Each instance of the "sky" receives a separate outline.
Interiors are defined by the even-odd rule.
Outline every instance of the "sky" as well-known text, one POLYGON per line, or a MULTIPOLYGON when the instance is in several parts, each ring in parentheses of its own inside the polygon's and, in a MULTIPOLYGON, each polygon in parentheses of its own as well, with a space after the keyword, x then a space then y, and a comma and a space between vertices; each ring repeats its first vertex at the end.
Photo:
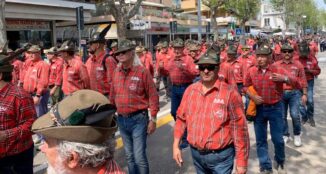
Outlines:
POLYGON ((315 0, 316 3, 318 8, 322 8, 326 10, 326 3, 325 5, 324 0, 315 0))

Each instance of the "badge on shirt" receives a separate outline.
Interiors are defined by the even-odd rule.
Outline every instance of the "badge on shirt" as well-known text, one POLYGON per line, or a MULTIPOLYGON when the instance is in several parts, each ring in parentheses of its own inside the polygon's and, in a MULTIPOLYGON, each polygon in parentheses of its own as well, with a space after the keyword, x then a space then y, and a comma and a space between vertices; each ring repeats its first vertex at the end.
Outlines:
POLYGON ((97 67, 96 70, 99 71, 103 71, 105 69, 102 67, 97 67))
POLYGON ((0 106, 0 112, 6 112, 7 110, 7 108, 2 106, 0 106))
POLYGON ((131 80, 136 81, 140 81, 140 78, 136 76, 132 76, 131 79, 131 80))
POLYGON ((137 89, 137 85, 133 83, 129 86, 129 88, 131 91, 135 91, 137 89))

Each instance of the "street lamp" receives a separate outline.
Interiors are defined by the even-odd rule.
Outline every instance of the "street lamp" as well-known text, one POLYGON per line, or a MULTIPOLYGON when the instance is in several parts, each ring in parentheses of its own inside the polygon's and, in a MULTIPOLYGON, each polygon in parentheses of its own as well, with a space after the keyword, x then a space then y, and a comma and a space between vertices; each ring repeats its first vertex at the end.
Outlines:
POLYGON ((305 29, 304 24, 305 26, 305 19, 308 17, 306 15, 302 15, 303 21, 303 27, 302 25, 303 32, 303 37, 305 34, 305 29))

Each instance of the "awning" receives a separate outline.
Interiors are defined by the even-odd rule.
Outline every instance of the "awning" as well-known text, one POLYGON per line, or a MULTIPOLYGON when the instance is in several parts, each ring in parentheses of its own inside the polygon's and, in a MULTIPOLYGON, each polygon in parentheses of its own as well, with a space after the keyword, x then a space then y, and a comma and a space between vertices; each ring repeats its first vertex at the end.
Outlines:
MULTIPOLYGON (((106 32, 105 39, 118 39, 117 30, 117 25, 115 24, 111 24, 111 27, 107 33, 106 32)), ((101 29, 105 28, 108 24, 103 24, 98 28, 102 27, 102 25, 106 25, 101 29)))

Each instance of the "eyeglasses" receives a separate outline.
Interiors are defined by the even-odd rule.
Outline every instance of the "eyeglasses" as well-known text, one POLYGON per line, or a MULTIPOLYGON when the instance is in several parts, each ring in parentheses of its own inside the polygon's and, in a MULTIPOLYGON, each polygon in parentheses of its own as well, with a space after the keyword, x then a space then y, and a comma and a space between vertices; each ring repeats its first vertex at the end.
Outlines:
POLYGON ((128 51, 122 51, 124 52, 117 53, 114 55, 118 56, 126 54, 128 51))
POLYGON ((198 68, 200 71, 204 71, 206 68, 208 71, 212 71, 216 69, 216 65, 199 65, 198 68))
POLYGON ((294 51, 289 50, 286 50, 282 51, 282 53, 292 53, 294 51))

